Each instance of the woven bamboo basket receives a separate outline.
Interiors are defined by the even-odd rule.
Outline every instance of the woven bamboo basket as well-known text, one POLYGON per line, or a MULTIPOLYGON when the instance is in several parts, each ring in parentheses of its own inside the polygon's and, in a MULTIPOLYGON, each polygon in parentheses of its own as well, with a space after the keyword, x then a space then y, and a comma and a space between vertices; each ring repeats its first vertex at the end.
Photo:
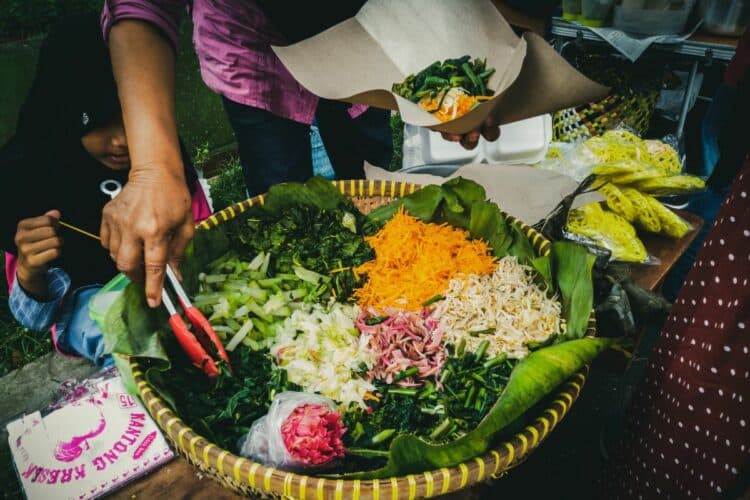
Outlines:
MULTIPOLYGON (((151 415, 180 454, 184 455, 199 470, 236 492, 254 497, 309 499, 367 499, 428 498, 458 491, 501 476, 511 468, 524 461, 562 420, 578 397, 587 376, 588 368, 583 369, 560 387, 549 406, 527 427, 505 442, 500 443, 484 455, 453 467, 379 480, 346 480, 302 475, 273 468, 235 455, 200 436, 175 414, 168 404, 147 381, 144 376, 145 366, 137 359, 132 359, 131 366, 135 382, 141 398, 151 415)), ((334 181, 334 185, 345 195, 351 197, 360 210, 365 213, 394 199, 413 192, 420 187, 414 184, 389 181, 358 180, 354 181, 334 181)), ((264 204, 264 196, 260 195, 222 210, 197 226, 199 230, 210 230, 242 213, 255 204, 264 204)), ((523 228, 540 254, 548 254, 550 243, 540 234, 516 219, 506 215, 507 219, 523 228)), ((588 334, 593 335, 595 326, 592 314, 588 334)))

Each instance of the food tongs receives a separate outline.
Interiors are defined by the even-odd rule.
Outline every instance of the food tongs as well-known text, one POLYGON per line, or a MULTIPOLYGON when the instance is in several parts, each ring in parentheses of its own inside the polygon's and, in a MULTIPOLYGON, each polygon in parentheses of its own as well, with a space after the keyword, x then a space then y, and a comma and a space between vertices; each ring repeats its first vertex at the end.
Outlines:
POLYGON ((183 310, 185 315, 193 328, 192 332, 179 313, 168 293, 165 286, 162 291, 162 301, 169 314, 169 324, 177 340, 194 365, 210 377, 216 377, 219 373, 218 360, 214 359, 213 354, 226 363, 227 368, 231 370, 229 359, 222 343, 206 318, 191 302, 171 267, 167 265, 166 270, 167 280, 171 285, 183 310))
MULTIPOLYGON (((226 362, 227 369, 231 370, 229 359, 222 343, 204 315, 192 304, 172 268, 167 263, 166 270, 167 280, 172 286, 188 320, 194 329, 193 333, 181 316, 166 290, 166 285, 162 290, 162 301, 169 314, 169 324, 179 344, 195 366, 211 378, 219 375, 218 361, 213 358, 212 354, 217 355, 221 361, 226 362)), ((122 191, 122 185, 118 180, 104 180, 100 185, 100 190, 113 199, 122 191)), ((99 236, 62 221, 58 221, 61 225, 94 239, 100 240, 99 236)))

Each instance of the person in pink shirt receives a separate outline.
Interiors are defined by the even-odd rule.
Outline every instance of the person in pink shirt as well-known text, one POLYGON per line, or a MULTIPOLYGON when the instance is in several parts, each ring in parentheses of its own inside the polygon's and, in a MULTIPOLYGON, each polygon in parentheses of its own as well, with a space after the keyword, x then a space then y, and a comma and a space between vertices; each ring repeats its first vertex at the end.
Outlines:
MULTIPOLYGON (((174 105, 174 66, 180 16, 188 9, 193 20, 193 40, 205 84, 221 96, 236 134, 249 191, 255 194, 278 182, 304 179, 312 175, 308 129, 317 109, 325 143, 327 121, 337 134, 355 138, 344 140, 351 146, 338 149, 326 143, 335 170, 340 176, 347 169, 361 169, 364 159, 383 165, 383 158, 369 158, 365 150, 376 151, 391 140, 381 134, 389 112, 335 103, 322 103, 293 78, 269 47, 308 37, 356 13, 363 0, 288 3, 274 0, 106 0, 102 16, 103 34, 109 45, 132 157, 131 179, 121 194, 104 208, 101 229, 102 244, 109 249, 120 270, 137 280, 145 275, 146 296, 151 307, 159 306, 166 262, 178 261, 193 234, 188 195, 185 189, 177 139, 174 105), (342 120, 342 110, 353 119, 342 120), (364 123, 358 134, 359 123, 364 123)), ((479 130, 463 136, 444 136, 470 149, 477 145, 479 130)), ((498 126, 491 125, 481 132, 492 141, 499 135, 498 126)))

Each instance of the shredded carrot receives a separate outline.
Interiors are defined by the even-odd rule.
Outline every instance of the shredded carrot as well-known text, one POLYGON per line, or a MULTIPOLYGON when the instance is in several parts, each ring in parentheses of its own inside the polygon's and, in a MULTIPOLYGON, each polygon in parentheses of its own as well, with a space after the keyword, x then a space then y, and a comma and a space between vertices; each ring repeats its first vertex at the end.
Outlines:
POLYGON ((378 233, 366 239, 373 249, 376 257, 358 267, 355 272, 368 275, 365 285, 355 291, 354 296, 362 307, 373 307, 379 310, 389 307, 396 307, 412 311, 420 309, 425 301, 445 291, 451 279, 462 274, 484 275, 493 272, 496 266, 496 260, 491 254, 489 244, 480 240, 470 240, 468 232, 445 224, 441 225, 423 222, 405 213, 403 207, 378 233))
POLYGON ((481 102, 491 99, 493 96, 472 96, 464 94, 457 95, 455 98, 455 105, 450 105, 447 100, 442 99, 442 92, 433 98, 423 98, 418 104, 427 111, 433 113, 440 121, 445 122, 460 117, 472 109, 481 102), (437 106, 443 101, 439 110, 437 106))

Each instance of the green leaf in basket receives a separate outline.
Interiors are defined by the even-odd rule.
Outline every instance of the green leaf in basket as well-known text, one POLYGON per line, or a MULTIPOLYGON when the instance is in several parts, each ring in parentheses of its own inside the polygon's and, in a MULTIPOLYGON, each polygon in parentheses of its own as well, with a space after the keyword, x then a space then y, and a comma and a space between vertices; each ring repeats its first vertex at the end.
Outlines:
MULTIPOLYGON (((443 184, 441 187, 443 192, 443 196, 445 201, 445 209, 446 213, 449 212, 460 214, 466 211, 464 206, 459 199, 455 191, 449 185, 443 184)), ((467 207, 471 207, 470 203, 467 207)))
POLYGON ((154 358, 168 362, 168 357, 162 344, 160 325, 166 322, 166 313, 150 309, 147 305, 142 285, 130 283, 105 314, 103 333, 106 353, 115 353, 134 356, 154 358))
POLYGON ((308 206, 328 210, 351 206, 351 201, 340 193, 331 182, 321 177, 316 176, 303 183, 290 182, 274 185, 268 191, 262 210, 271 215, 281 215, 284 210, 293 206, 308 206))
POLYGON ((444 198, 443 192, 439 185, 427 185, 408 196, 396 200, 388 204, 374 210, 368 215, 368 219, 379 226, 391 219, 398 211, 403 206, 408 213, 424 221, 431 221, 434 217, 438 207, 444 198))
POLYGON ((508 225, 498 207, 495 203, 487 201, 475 201, 471 206, 471 212, 469 225, 468 229, 472 237, 482 239, 489 243, 493 250, 494 255, 498 257, 506 256, 512 240, 509 230, 508 225))
POLYGON ((445 182, 443 186, 451 189, 456 195, 463 206, 470 207, 475 201, 482 201, 486 199, 486 192, 484 187, 474 181, 468 180, 460 177, 456 177, 445 182))
POLYGON ((537 254, 530 240, 521 228, 516 224, 510 224, 510 232, 512 236, 512 243, 508 249, 508 255, 515 256, 521 264, 529 265, 533 259, 537 256, 537 254))
POLYGON ((473 238, 481 238, 490 244, 496 256, 501 257, 507 255, 510 247, 515 241, 518 252, 528 256, 528 261, 536 256, 531 243, 523 232, 519 230, 516 241, 502 213, 496 204, 486 200, 486 192, 482 186, 473 181, 458 177, 445 182, 442 186, 429 185, 391 203, 375 210, 366 217, 376 229, 387 221, 403 206, 408 213, 426 222, 446 223, 468 230, 473 238))
POLYGON ((193 293, 197 291, 198 287, 198 277, 200 273, 206 269, 208 265, 226 253, 230 248, 230 241, 227 235, 228 227, 236 221, 231 221, 207 231, 203 230, 196 231, 195 236, 185 251, 180 269, 182 276, 182 282, 183 286, 188 293, 193 293))
POLYGON ((532 267, 536 270, 543 281, 543 283, 551 287, 553 286, 553 282, 551 266, 551 261, 549 256, 539 256, 531 259, 531 263, 532 267))
POLYGON ((585 334, 593 305, 592 269, 596 258, 588 252, 584 246, 572 242, 558 241, 552 243, 550 255, 552 272, 555 283, 561 299, 562 315, 566 322, 566 338, 580 338, 585 334))
POLYGON ((390 456, 386 466, 378 470, 349 474, 344 477, 364 479, 384 478, 453 466, 472 459, 488 451, 495 438, 546 396, 589 363, 601 352, 620 343, 620 339, 587 337, 558 344, 535 351, 516 366, 503 393, 487 415, 473 431, 450 443, 439 445, 433 445, 413 435, 401 435, 394 439, 389 450, 390 456))

